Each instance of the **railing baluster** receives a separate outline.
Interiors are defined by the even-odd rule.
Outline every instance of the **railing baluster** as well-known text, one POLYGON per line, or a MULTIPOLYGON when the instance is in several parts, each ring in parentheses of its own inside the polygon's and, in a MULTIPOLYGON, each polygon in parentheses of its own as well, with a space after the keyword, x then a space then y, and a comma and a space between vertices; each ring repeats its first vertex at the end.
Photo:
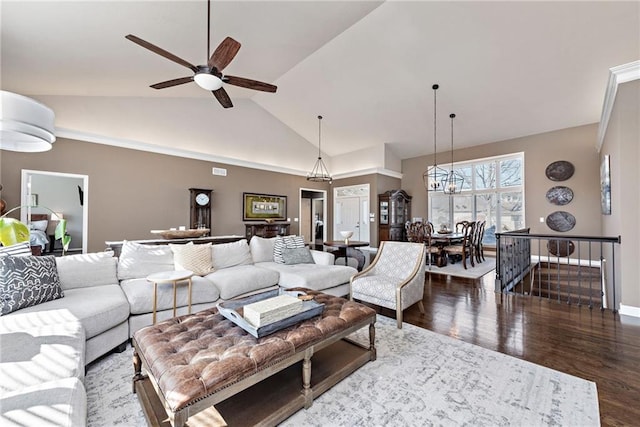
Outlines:
POLYGON ((615 261, 616 243, 620 243, 620 237, 577 236, 567 236, 536 234, 529 234, 528 229, 504 233, 496 233, 497 252, 496 267, 496 291, 519 293, 532 296, 534 292, 533 282, 536 278, 535 272, 530 269, 538 267, 536 292, 539 298, 543 297, 542 279, 546 276, 546 299, 554 299, 559 303, 566 301, 567 305, 576 304, 580 306, 586 304, 593 310, 595 295, 595 280, 594 271, 597 262, 594 258, 593 243, 599 244, 600 248, 600 291, 601 309, 606 309, 611 301, 612 311, 617 312, 617 299, 615 261), (569 253, 562 253, 561 248, 566 241, 569 246, 576 240, 578 247, 574 257, 569 253), (531 253, 532 248, 531 239, 537 239, 537 252, 535 260, 531 253), (609 261, 606 257, 604 243, 610 243, 611 253, 609 261), (546 274, 541 271, 545 248, 546 249, 546 274), (587 244, 588 259, 582 259, 585 251, 583 241, 587 244), (524 282, 525 276, 530 276, 528 290, 524 282), (542 240, 548 241, 546 247, 542 246, 542 240), (608 278, 612 279, 611 287, 607 283, 608 278), (551 252, 547 249, 553 244, 551 252), (552 283, 552 276, 557 283, 552 283), (556 272, 551 271, 555 266, 556 272), (553 292, 558 294, 553 297, 553 292), (611 295, 607 294, 610 289, 611 295))

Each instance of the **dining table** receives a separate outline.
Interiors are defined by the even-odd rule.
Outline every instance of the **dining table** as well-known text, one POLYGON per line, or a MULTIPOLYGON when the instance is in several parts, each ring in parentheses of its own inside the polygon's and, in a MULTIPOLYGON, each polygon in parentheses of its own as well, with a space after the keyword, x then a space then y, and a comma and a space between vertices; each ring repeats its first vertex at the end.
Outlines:
POLYGON ((368 246, 371 244, 365 241, 349 240, 332 240, 322 243, 326 246, 337 248, 333 252, 336 258, 336 260, 341 257, 345 257, 345 265, 348 265, 348 257, 356 258, 358 265, 356 270, 361 271, 364 266, 366 258, 363 252, 356 248, 368 246))
POLYGON ((461 242, 464 238, 464 234, 456 232, 449 232, 445 233, 441 232, 434 232, 429 235, 431 243, 439 248, 440 250, 435 256, 435 265, 438 267, 443 267, 447 265, 447 256, 443 249, 446 246, 454 244, 461 242))

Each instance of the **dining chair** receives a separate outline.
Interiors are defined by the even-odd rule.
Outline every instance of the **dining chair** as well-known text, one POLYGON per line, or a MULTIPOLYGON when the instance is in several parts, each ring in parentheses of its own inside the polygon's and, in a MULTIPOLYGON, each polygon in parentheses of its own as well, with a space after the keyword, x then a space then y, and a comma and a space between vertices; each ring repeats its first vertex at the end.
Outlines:
POLYGON ((484 233, 485 229, 486 221, 482 220, 481 222, 480 220, 476 222, 474 237, 473 248, 475 259, 478 263, 485 261, 483 250, 483 246, 482 241, 484 237, 484 233))
POLYGON ((424 242, 427 258, 427 263, 430 270, 434 260, 434 254, 436 257, 436 265, 438 264, 437 259, 439 257, 442 255, 442 245, 437 243, 432 240, 432 235, 435 231, 431 222, 427 222, 423 224, 424 232, 424 242))
POLYGON ((462 239, 460 243, 450 245, 443 247, 443 252, 447 254, 450 258, 453 256, 461 256, 464 269, 467 269, 466 259, 469 257, 472 267, 476 266, 475 265, 473 257, 473 248, 472 241, 476 223, 467 221, 462 221, 456 224, 456 232, 461 233, 462 235, 462 239))
POLYGON ((423 302, 425 275, 425 247, 423 243, 388 241, 382 241, 375 258, 370 265, 361 272, 354 275, 350 280, 350 300, 358 300, 387 308, 396 310, 397 328, 402 329, 403 311, 417 302, 421 313, 425 313, 423 302))
POLYGON ((425 238, 425 234, 424 225, 421 221, 417 221, 413 222, 408 221, 405 225, 406 232, 407 236, 407 240, 410 242, 422 243, 425 238))

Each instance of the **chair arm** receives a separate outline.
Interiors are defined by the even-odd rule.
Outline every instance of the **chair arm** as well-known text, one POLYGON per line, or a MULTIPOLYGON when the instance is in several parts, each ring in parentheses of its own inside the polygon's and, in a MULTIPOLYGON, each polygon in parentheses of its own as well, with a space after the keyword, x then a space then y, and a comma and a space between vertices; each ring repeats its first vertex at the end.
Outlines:
POLYGON ((310 250, 311 253, 315 263, 321 265, 333 265, 335 261, 335 257, 332 253, 321 251, 314 250, 310 250))

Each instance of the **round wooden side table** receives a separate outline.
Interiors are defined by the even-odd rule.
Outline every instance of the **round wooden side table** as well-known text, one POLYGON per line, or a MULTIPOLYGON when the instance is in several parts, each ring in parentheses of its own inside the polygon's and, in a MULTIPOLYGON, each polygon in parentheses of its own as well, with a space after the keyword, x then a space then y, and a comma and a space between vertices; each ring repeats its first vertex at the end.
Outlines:
POLYGON ((154 325, 156 322, 157 300, 157 288, 159 283, 173 283, 173 317, 176 317, 176 308, 177 282, 187 280, 188 282, 188 313, 191 314, 192 292, 192 282, 191 278, 194 273, 188 270, 177 270, 175 271, 168 271, 160 272, 149 275, 146 279, 154 284, 153 305, 153 314, 152 321, 154 325))

